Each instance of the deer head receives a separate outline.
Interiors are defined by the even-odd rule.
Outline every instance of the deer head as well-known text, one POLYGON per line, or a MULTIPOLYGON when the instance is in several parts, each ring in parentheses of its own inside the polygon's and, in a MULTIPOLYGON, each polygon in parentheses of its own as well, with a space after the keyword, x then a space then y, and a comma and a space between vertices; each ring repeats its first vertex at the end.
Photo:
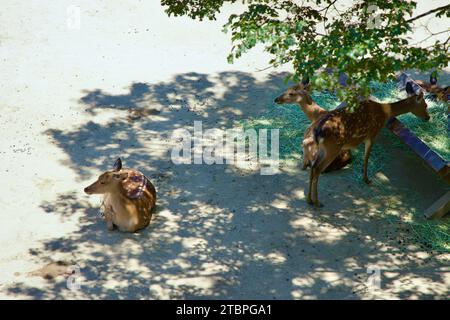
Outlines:
POLYGON ((123 180, 125 180, 128 176, 128 172, 121 172, 122 167, 122 163, 119 157, 113 165, 113 170, 104 173, 98 177, 97 181, 85 188, 84 192, 88 194, 103 194, 107 193, 112 192, 118 188, 121 184, 123 180))
POLYGON ((289 104, 293 103, 300 104, 305 102, 309 104, 313 102, 312 101, 309 95, 310 86, 309 83, 309 79, 307 78, 300 83, 291 87, 284 93, 275 99, 274 102, 278 104, 289 104))
POLYGON ((426 121, 430 120, 430 116, 427 110, 427 106, 426 102, 424 98, 423 90, 419 86, 415 87, 413 82, 407 82, 405 87, 407 94, 411 99, 407 102, 411 103, 409 107, 410 107, 410 112, 416 116, 426 121))

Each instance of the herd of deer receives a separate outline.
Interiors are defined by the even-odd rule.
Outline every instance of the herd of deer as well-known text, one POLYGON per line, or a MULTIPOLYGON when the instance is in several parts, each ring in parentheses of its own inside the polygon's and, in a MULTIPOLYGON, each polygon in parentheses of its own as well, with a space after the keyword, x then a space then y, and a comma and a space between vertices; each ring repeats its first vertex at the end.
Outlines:
POLYGON ((427 111, 427 107, 422 90, 414 90, 412 82, 406 82, 407 98, 394 103, 379 103, 369 99, 362 101, 356 110, 350 113, 346 107, 339 107, 331 111, 327 111, 318 106, 309 95, 309 83, 307 81, 290 88, 274 101, 279 104, 297 103, 313 123, 305 130, 303 143, 304 157, 303 168, 311 167, 307 202, 317 207, 322 206, 318 198, 317 188, 319 176, 323 172, 341 169, 351 161, 350 150, 355 148, 364 142, 365 146, 363 173, 363 179, 366 183, 370 183, 367 173, 368 161, 374 140, 389 118, 410 112, 427 122, 430 117, 427 111))
MULTIPOLYGON (((310 167, 309 191, 307 197, 307 202, 317 207, 321 206, 318 197, 317 186, 320 173, 341 169, 351 162, 351 149, 355 148, 364 142, 365 148, 363 174, 363 179, 366 183, 370 183, 367 173, 368 161, 374 140, 389 118, 410 112, 416 116, 426 121, 430 119, 424 97, 423 90, 435 93, 449 94, 449 87, 444 89, 437 87, 435 78, 431 77, 429 83, 418 83, 423 88, 415 89, 416 84, 407 82, 405 87, 408 97, 395 103, 380 103, 370 100, 363 100, 357 109, 350 113, 344 105, 330 111, 323 109, 314 102, 309 93, 310 89, 309 80, 291 87, 284 93, 275 99, 276 104, 298 104, 312 124, 305 130, 302 146, 304 151, 303 169, 310 167)), ((152 183, 140 172, 132 169, 122 168, 120 157, 114 165, 113 170, 103 173, 97 181, 84 189, 87 194, 103 194, 104 218, 109 230, 113 230, 116 225, 121 231, 134 232, 149 225, 153 210, 156 203, 156 192, 152 183)))

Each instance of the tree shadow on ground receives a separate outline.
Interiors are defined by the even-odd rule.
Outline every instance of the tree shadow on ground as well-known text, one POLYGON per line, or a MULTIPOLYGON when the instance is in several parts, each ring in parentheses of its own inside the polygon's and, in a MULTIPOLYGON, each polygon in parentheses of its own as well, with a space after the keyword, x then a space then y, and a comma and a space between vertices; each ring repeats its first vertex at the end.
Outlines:
MULTIPOLYGON (((430 185, 437 182, 417 159, 408 159, 408 164, 424 181, 393 179, 371 187, 363 187, 348 179, 348 169, 321 177, 320 190, 324 208, 316 211, 305 204, 304 195, 309 175, 295 166, 284 166, 279 174, 264 176, 258 171, 242 170, 228 165, 174 165, 170 159, 173 131, 178 128, 192 128, 194 120, 202 121, 203 128, 228 128, 237 120, 260 115, 277 94, 284 90, 283 74, 275 74, 267 80, 259 81, 249 74, 238 72, 225 72, 215 75, 192 73, 178 75, 171 81, 153 84, 132 83, 128 94, 112 95, 98 88, 84 92, 79 103, 93 118, 79 127, 65 130, 53 129, 46 132, 67 155, 69 160, 63 163, 77 173, 76 191, 59 194, 56 201, 43 201, 41 209, 64 219, 79 213, 79 229, 63 237, 46 240, 30 251, 30 258, 42 264, 50 262, 61 255, 81 268, 82 285, 79 291, 68 291, 65 280, 49 281, 39 288, 22 281, 5 288, 11 294, 23 297, 45 299, 79 298, 104 299, 178 298, 185 299, 221 298, 226 299, 266 299, 321 298, 353 299, 377 297, 382 298, 444 298, 448 288, 440 259, 411 241, 407 227, 391 220, 387 216, 425 208, 430 194, 443 187, 440 183, 413 203, 408 197, 408 189, 424 183, 430 185), (150 227, 135 234, 109 232, 97 214, 97 210, 81 190, 94 175, 108 169, 117 156, 122 157, 126 166, 140 169, 152 180, 158 191, 158 206, 150 227), (365 284, 370 274, 366 268, 374 265, 382 269, 381 290, 365 284), (127 119, 128 111, 154 109, 159 111, 133 120, 127 119), (96 117, 110 111, 116 112, 105 122, 97 121, 96 117), (389 196, 376 196, 381 189, 388 190, 389 196)), ((386 172, 390 178, 396 172, 386 172)))

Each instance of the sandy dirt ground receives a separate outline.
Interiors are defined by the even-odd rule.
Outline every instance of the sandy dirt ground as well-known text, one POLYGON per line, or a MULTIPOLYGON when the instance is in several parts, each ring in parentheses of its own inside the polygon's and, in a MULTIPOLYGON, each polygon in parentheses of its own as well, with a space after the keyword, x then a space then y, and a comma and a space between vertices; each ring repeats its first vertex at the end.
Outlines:
POLYGON ((423 210, 449 188, 411 153, 402 152, 381 141, 394 156, 383 172, 373 173, 381 184, 365 187, 348 182, 349 169, 323 176, 319 185, 324 208, 315 211, 304 203, 309 174, 293 164, 283 164, 279 174, 264 176, 258 170, 248 171, 225 165, 175 165, 170 161, 171 135, 176 128, 192 128, 194 120, 202 121, 204 128, 230 128, 234 122, 264 113, 266 107, 284 88, 282 70, 257 71, 267 66, 268 58, 257 49, 232 65, 226 63, 226 55, 230 48, 229 37, 220 31, 230 8, 214 22, 196 22, 183 18, 168 18, 157 1, 130 1, 125 5, 114 1, 3 1, 0 16, 0 158, 2 178, 0 189, 0 299, 104 299, 125 298, 138 299, 193 298, 258 299, 388 299, 448 298, 450 283, 448 255, 438 254, 412 241, 408 229, 398 223, 386 223, 385 212, 401 215, 412 209, 408 196, 411 190, 419 194, 414 203, 416 209, 423 210), (83 189, 112 164, 119 155, 126 166, 140 169, 152 180, 158 191, 158 206, 150 226, 137 234, 109 232, 98 214, 100 198, 83 194, 83 189), (67 23, 68 7, 74 3, 81 8, 80 28, 67 23), (371 265, 381 269, 381 288, 368 285, 371 265), (147 110, 142 117, 129 119, 129 110, 147 110), (391 191, 389 198, 376 197, 380 187, 391 191))

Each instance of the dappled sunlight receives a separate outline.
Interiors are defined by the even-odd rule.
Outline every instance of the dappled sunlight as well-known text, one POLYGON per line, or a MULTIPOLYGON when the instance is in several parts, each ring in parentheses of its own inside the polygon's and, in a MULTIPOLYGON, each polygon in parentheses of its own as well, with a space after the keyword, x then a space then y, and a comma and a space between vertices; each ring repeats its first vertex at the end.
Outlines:
POLYGON ((280 210, 284 210, 288 209, 290 201, 289 199, 285 199, 279 198, 272 201, 271 205, 272 207, 280 210))
POLYGON ((303 216, 291 221, 291 224, 294 229, 303 229, 311 238, 311 242, 317 242, 333 244, 339 241, 346 236, 349 230, 342 230, 334 226, 327 223, 319 222, 313 217, 309 217, 303 216))
POLYGON ((175 145, 171 134, 178 128, 192 129, 194 121, 202 121, 204 129, 215 128, 226 129, 239 124, 240 120, 260 116, 283 89, 283 74, 276 74, 262 82, 243 72, 223 72, 212 75, 190 73, 177 75, 172 80, 158 83, 134 83, 119 93, 110 94, 100 88, 88 89, 81 93, 78 106, 91 116, 83 125, 67 129, 51 128, 44 133, 66 154, 61 164, 74 172, 76 189, 46 198, 40 205, 44 212, 65 221, 76 219, 78 228, 60 237, 48 237, 29 252, 37 266, 57 260, 79 265, 83 284, 78 292, 67 290, 64 276, 49 282, 38 277, 20 278, 4 290, 16 296, 51 299, 69 297, 99 299, 129 298, 178 299, 211 298, 258 299, 369 298, 371 294, 365 284, 368 264, 378 264, 385 270, 408 269, 410 279, 414 278, 413 284, 403 287, 401 276, 384 279, 385 296, 399 297, 410 296, 417 287, 416 297, 442 296, 449 282, 436 267, 441 265, 444 257, 414 255, 424 251, 415 245, 410 234, 390 217, 397 216, 405 217, 415 204, 410 202, 402 182, 391 178, 392 172, 377 176, 378 184, 367 186, 355 183, 350 169, 321 176, 319 187, 325 206, 315 210, 304 202, 310 171, 301 171, 297 160, 281 162, 280 173, 273 175, 261 175, 260 168, 243 169, 233 165, 173 164, 169 150, 175 145), (100 197, 83 195, 83 188, 105 170, 110 169, 115 159, 120 156, 125 166, 141 170, 157 188, 157 205, 149 227, 134 234, 108 231, 99 213, 100 197), (155 110, 130 119, 129 110, 155 110), (424 272, 415 272, 421 260, 424 272), (429 291, 436 282, 443 284, 429 291))
POLYGON ((361 286, 360 279, 355 278, 355 279, 350 278, 344 274, 332 271, 318 270, 317 271, 313 271, 301 278, 295 278, 291 281, 294 288, 292 292, 292 298, 299 299, 317 299, 323 295, 328 295, 332 297, 337 297, 340 293, 341 298, 352 299, 357 298, 357 293, 355 289, 359 286, 361 286))
POLYGON ((286 257, 283 253, 279 252, 273 252, 265 255, 258 253, 257 252, 254 256, 254 258, 257 262, 258 260, 263 261, 267 263, 276 264, 282 264, 286 262, 286 257))

